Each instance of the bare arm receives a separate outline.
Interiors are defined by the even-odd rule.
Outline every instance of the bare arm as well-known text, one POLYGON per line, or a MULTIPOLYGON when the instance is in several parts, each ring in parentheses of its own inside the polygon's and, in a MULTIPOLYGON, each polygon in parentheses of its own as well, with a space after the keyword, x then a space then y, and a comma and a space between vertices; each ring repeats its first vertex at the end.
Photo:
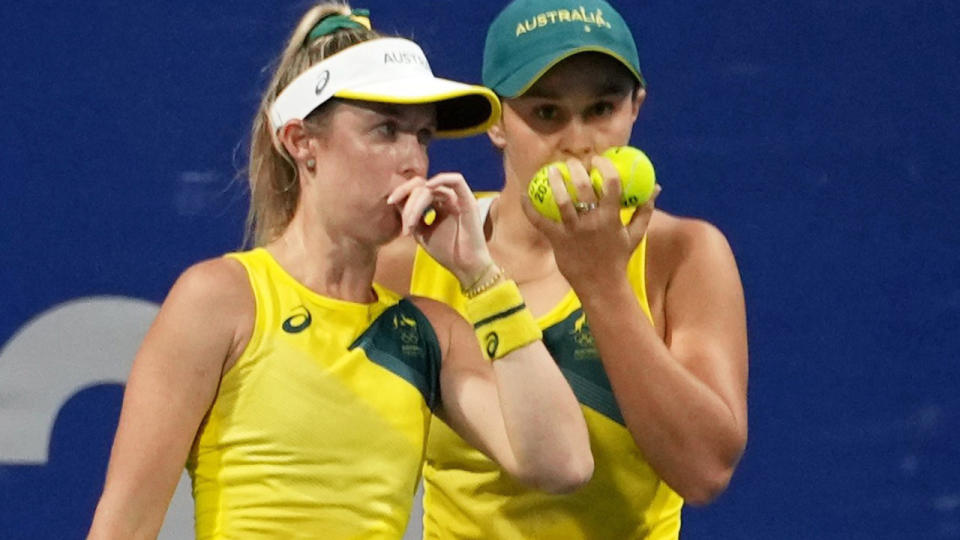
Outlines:
POLYGON ((136 356, 126 387, 120 419, 111 454, 104 490, 97 507, 89 535, 90 539, 127 538, 155 538, 158 532, 201 421, 213 401, 226 361, 239 354, 250 328, 244 328, 244 320, 252 327, 253 299, 242 268, 236 261, 218 259, 196 265, 185 272, 174 285, 136 356))
POLYGON ((732 254, 720 231, 702 222, 686 223, 688 245, 665 295, 667 342, 662 341, 641 310, 626 279, 611 274, 601 287, 584 285, 579 292, 606 371, 628 428, 637 444, 659 475, 692 504, 705 504, 725 490, 747 441, 746 385, 747 379, 746 323, 742 287, 732 254))
POLYGON ((437 328, 443 350, 441 374, 442 410, 439 414, 468 442, 496 461, 513 477, 536 488, 555 493, 569 492, 588 481, 592 474, 593 462, 585 421, 575 396, 540 340, 524 346, 491 363, 483 357, 472 327, 448 306, 419 297, 416 302, 437 328))
MULTIPOLYGON (((601 198, 597 210, 577 215, 557 178, 551 180, 564 223, 554 223, 538 215, 526 199, 523 204, 528 217, 550 240, 560 270, 579 296, 625 423, 642 453, 660 477, 692 504, 706 504, 726 488, 746 443, 747 340, 743 294, 736 263, 724 236, 709 224, 684 219, 667 234, 672 235, 671 249, 678 252, 665 297, 667 342, 661 340, 635 298, 626 272, 628 260, 645 234, 653 212, 653 201, 638 210, 627 227, 621 224, 618 203, 621 187, 611 166, 599 160, 594 163, 604 171, 606 196, 601 198)), ((581 171, 579 181, 586 182, 586 175, 581 171)))
MULTIPOLYGON (((547 491, 567 492, 586 482, 592 474, 593 464, 585 422, 574 394, 541 340, 514 350, 492 364, 482 355, 474 329, 448 306, 426 299, 417 299, 422 308, 445 336, 441 386, 444 406, 441 414, 462 437, 496 461, 510 474, 521 481, 547 491)), ((463 287, 469 287, 492 268, 477 204, 463 177, 454 173, 443 173, 429 180, 413 179, 396 190, 388 200, 399 206, 405 230, 412 232, 388 248, 383 282, 408 288, 416 243, 403 239, 412 237, 456 276, 463 287), (429 226, 420 218, 429 206, 437 210, 436 220, 429 226)))

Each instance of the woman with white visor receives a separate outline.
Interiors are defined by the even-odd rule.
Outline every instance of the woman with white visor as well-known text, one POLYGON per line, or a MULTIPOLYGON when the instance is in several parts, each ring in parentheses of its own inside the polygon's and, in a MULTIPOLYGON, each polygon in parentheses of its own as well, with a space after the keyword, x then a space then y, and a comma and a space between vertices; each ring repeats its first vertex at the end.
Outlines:
POLYGON ((482 234, 476 203, 461 175, 447 172, 428 179, 427 147, 432 137, 458 137, 482 132, 499 118, 499 101, 489 90, 434 77, 420 47, 405 39, 385 38, 370 30, 368 17, 336 2, 309 9, 292 34, 254 121, 250 158, 251 205, 248 226, 254 249, 198 263, 185 271, 173 286, 136 357, 128 383, 105 485, 89 538, 155 538, 184 464, 192 476, 197 538, 401 538, 420 471, 431 415, 438 415, 522 482, 554 493, 574 489, 590 477, 593 464, 584 422, 572 391, 542 348, 541 334, 512 281, 484 275, 491 262, 482 234), (379 247, 401 234, 403 208, 419 205, 390 195, 412 178, 423 178, 434 214, 432 224, 416 233, 423 246, 456 275, 470 300, 469 323, 443 303, 420 298, 403 298, 373 282, 379 247), (498 337, 481 349, 473 333, 498 337))

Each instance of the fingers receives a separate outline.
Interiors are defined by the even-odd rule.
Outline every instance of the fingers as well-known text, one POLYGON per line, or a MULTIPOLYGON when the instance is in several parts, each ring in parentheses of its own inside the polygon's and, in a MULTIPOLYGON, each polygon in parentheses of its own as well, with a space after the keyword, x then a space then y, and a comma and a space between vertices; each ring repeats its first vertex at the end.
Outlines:
POLYGON ((525 196, 521 198, 521 205, 524 213, 531 224, 549 237, 556 229, 561 227, 561 225, 550 219, 542 215, 533 205, 529 198, 525 196))
POLYGON ((426 180, 421 177, 414 177, 399 186, 388 196, 387 201, 388 204, 396 204, 405 200, 414 189, 425 184, 426 180))
POLYGON ((460 198, 454 189, 444 186, 435 186, 432 191, 436 207, 442 207, 447 213, 454 214, 460 214, 460 209, 459 204, 460 198))
POLYGON ((387 203, 393 205, 397 206, 401 218, 402 234, 407 234, 410 229, 414 224, 414 219, 419 219, 424 215, 428 208, 423 206, 423 194, 417 195, 418 191, 424 191, 426 180, 421 177, 415 177, 408 180, 396 188, 387 198, 387 203), (414 218, 414 214, 418 215, 414 218))
POLYGON ((445 209, 451 214, 461 215, 469 219, 480 219, 478 205, 474 194, 461 173, 447 172, 438 174, 426 181, 426 186, 445 194, 454 193, 454 197, 448 197, 449 206, 445 204, 445 209))
POLYGON ((487 246, 477 201, 462 174, 449 172, 438 174, 425 181, 423 185, 411 191, 408 201, 404 205, 405 232, 412 235, 427 252, 455 275, 461 283, 470 282, 470 278, 489 267, 491 260, 487 246), (423 209, 432 209, 435 213, 432 220, 416 219, 423 209))
POLYGON ((575 223, 577 219, 577 212, 573 205, 571 195, 568 191, 561 172, 556 166, 551 166, 548 171, 548 181, 550 185, 554 200, 557 205, 561 221, 566 224, 575 223))
POLYGON ((597 203, 598 198, 591 181, 588 173, 584 166, 579 160, 569 158, 566 162, 570 175, 570 182, 575 189, 574 197, 579 201, 588 204, 597 203))
POLYGON ((407 234, 413 229, 417 227, 427 210, 431 208, 433 201, 433 195, 430 190, 421 186, 413 189, 403 204, 401 214, 402 230, 402 234, 407 234))
POLYGON ((445 186, 454 190, 459 197, 473 196, 470 188, 462 174, 453 172, 444 172, 435 175, 425 182, 428 187, 445 186))
POLYGON ((595 156, 592 160, 592 166, 599 171, 600 175, 598 183, 602 188, 602 193, 600 196, 600 206, 614 209, 619 213, 622 190, 622 185, 619 172, 610 160, 602 156, 595 156))
POLYGON ((436 193, 447 211, 452 214, 467 214, 476 213, 476 200, 462 173, 447 172, 439 173, 427 180, 425 185, 436 193))
MULTIPOLYGON (((387 204, 399 205, 402 224, 402 234, 406 234, 424 224, 423 220, 429 213, 442 211, 447 215, 458 215, 471 210, 476 203, 474 198, 462 175, 458 173, 441 173, 428 180, 418 177, 410 179, 396 188, 387 198, 387 204)), ((435 214, 427 225, 434 223, 437 216, 435 214)))
POLYGON ((655 201, 662 190, 660 185, 656 184, 652 193, 647 202, 639 207, 633 214, 630 221, 627 226, 628 231, 631 237, 639 240, 646 232, 653 214, 655 207, 655 201))
POLYGON ((595 225, 607 219, 612 215, 619 216, 622 187, 617 170, 610 161, 604 158, 594 158, 594 169, 589 174, 580 162, 572 159, 565 162, 569 172, 568 179, 565 183, 561 172, 555 167, 549 168, 547 177, 562 223, 569 225, 587 220, 595 225), (600 214, 596 217, 587 217, 588 216, 600 214))

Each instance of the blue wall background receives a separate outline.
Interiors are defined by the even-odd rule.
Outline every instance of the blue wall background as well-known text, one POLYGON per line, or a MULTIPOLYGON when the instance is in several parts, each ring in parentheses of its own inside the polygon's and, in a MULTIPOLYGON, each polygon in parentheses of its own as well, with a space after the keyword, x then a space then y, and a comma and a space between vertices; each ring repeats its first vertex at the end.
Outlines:
MULTIPOLYGON (((747 295, 751 351, 750 446, 727 494, 708 508, 685 510, 684 538, 751 539, 960 538, 960 223, 959 4, 953 1, 614 1, 635 31, 650 92, 632 141, 652 156, 664 191, 658 202, 666 211, 705 218, 725 230, 738 257, 747 295)), ((94 295, 120 295, 159 303, 177 275, 190 263, 239 247, 246 201, 242 175, 245 137, 269 63, 307 2, 161 3, 93 0, 83 3, 5 2, 0 11, 0 275, 0 349, 31 321, 60 303, 94 295)), ((47 463, 0 462, 0 538, 83 538, 98 496, 122 393, 120 385, 91 382, 66 399, 57 416, 47 463)), ((375 26, 418 39, 440 75, 478 82, 484 28, 503 3, 442 0, 404 3, 368 0, 375 26)), ((496 188, 501 181, 497 160, 485 137, 434 145, 432 170, 461 170, 476 188, 496 188)), ((48 375, 38 370, 30 383, 40 392, 48 375)), ((0 433, 0 447, 12 443, 11 433, 0 433)))

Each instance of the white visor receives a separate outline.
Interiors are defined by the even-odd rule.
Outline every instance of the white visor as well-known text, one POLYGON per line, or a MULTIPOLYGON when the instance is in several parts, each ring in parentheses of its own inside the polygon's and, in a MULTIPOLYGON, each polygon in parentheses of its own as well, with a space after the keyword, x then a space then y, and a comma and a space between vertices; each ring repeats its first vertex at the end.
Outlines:
POLYGON ((402 38, 379 38, 348 47, 312 66, 283 89, 270 108, 270 121, 276 131, 293 119, 303 119, 319 106, 334 97, 357 100, 402 104, 437 103, 437 137, 461 137, 483 132, 500 118, 500 103, 495 94, 487 88, 435 77, 421 48, 413 42, 402 38))

